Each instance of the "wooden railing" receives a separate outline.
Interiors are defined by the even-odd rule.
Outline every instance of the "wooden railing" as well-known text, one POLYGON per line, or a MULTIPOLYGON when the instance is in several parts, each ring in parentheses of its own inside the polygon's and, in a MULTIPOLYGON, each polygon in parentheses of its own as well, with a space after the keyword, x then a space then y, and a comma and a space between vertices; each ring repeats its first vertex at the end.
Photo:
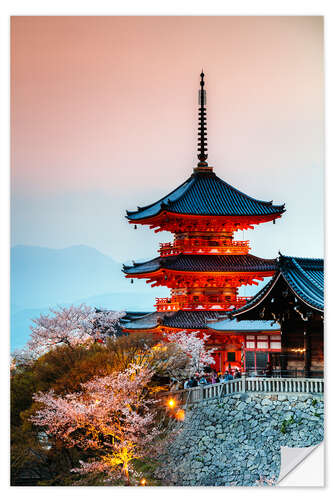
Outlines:
POLYGON ((173 255, 178 255, 179 253, 190 254, 214 254, 218 255, 231 254, 247 254, 250 248, 248 240, 244 241, 221 241, 216 245, 208 244, 208 240, 200 240, 190 241, 180 241, 173 243, 160 243, 160 247, 159 252, 162 257, 173 255))
POLYGON ((204 400, 219 399, 229 394, 250 392, 269 393, 316 393, 320 394, 324 392, 324 379, 276 378, 250 378, 242 377, 242 378, 216 384, 208 385, 204 385, 188 389, 184 389, 179 391, 173 391, 164 395, 165 398, 173 398, 177 400, 180 405, 185 405, 191 403, 196 403, 204 400))
POLYGON ((286 378, 246 378, 246 392, 250 392, 295 393, 324 393, 324 379, 286 378))
POLYGON ((188 311, 203 310, 218 310, 225 311, 230 310, 234 308, 238 308, 246 304, 246 302, 252 297, 237 297, 229 301, 223 300, 212 302, 208 301, 206 296, 200 296, 197 302, 190 298, 186 296, 177 296, 179 297, 165 298, 157 298, 155 305, 157 311, 173 311, 184 310, 188 311))

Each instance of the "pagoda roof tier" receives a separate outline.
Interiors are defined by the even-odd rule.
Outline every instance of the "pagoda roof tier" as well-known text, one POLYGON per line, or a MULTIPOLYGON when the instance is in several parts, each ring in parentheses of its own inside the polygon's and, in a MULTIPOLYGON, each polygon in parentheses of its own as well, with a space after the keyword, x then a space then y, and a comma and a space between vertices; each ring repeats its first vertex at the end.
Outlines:
POLYGON ((127 330, 140 330, 153 329, 159 326, 163 326, 172 328, 201 329, 207 328, 207 320, 217 319, 221 317, 221 312, 215 311, 179 311, 170 313, 162 312, 156 312, 148 314, 145 316, 138 319, 133 318, 126 322, 121 321, 121 326, 127 330))
POLYGON ((277 268, 276 263, 276 259, 265 259, 257 257, 251 254, 239 255, 198 255, 178 254, 180 255, 165 257, 160 257, 141 263, 135 263, 131 266, 123 266, 123 272, 129 275, 149 275, 165 269, 174 271, 189 272, 225 273, 232 272, 275 272, 277 268))
POLYGON ((129 313, 123 318, 120 321, 122 327, 127 330, 148 330, 156 328, 160 323, 160 319, 169 314, 173 314, 174 313, 158 312, 153 312, 140 316, 134 315, 134 313, 129 313))
POLYGON ((128 331, 137 330, 152 330, 165 327, 168 328, 198 330, 213 330, 217 332, 222 332, 249 333, 266 331, 273 334, 279 332, 280 328, 278 324, 271 321, 260 320, 242 321, 240 322, 221 316, 221 312, 213 311, 176 311, 178 312, 162 313, 154 312, 138 318, 130 315, 126 318, 121 320, 121 324, 124 329, 128 331))
POLYGON ((261 201, 251 197, 240 191, 216 176, 215 172, 203 170, 192 174, 186 181, 174 190, 153 204, 142 207, 138 207, 138 211, 127 211, 127 218, 132 222, 141 222, 151 224, 151 219, 157 216, 163 212, 174 214, 179 214, 199 216, 247 217, 264 217, 264 220, 273 220, 281 215, 285 210, 284 205, 273 205, 271 201, 261 201))
POLYGON ((209 311, 178 311, 172 315, 165 317, 162 322, 163 326, 174 328, 183 329, 207 329, 207 320, 212 320, 221 317, 221 312, 209 311))
POLYGON ((261 309, 267 301, 273 303, 283 299, 288 293, 288 288, 295 299, 294 308, 297 307, 297 300, 308 308, 322 312, 324 311, 324 266, 323 259, 292 257, 280 255, 277 264, 278 271, 269 283, 245 305, 237 310, 232 316, 240 320, 258 314, 259 308, 261 309))

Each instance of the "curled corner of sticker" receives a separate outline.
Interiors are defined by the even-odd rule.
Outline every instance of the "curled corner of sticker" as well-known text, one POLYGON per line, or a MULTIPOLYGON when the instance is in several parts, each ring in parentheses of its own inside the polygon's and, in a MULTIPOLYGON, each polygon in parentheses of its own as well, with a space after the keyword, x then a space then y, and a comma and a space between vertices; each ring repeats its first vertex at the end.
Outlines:
POLYGON ((314 486, 320 487, 324 486, 324 443, 322 442, 316 445, 302 448, 281 447, 280 451, 281 455, 281 461, 280 474, 276 484, 279 486, 314 486), (311 458, 306 461, 312 462, 305 464, 304 462, 311 454, 311 458), (300 467, 302 463, 304 463, 304 467, 300 467), (309 471, 311 471, 310 477, 309 475, 309 471), (293 475, 289 473, 294 472, 293 475))

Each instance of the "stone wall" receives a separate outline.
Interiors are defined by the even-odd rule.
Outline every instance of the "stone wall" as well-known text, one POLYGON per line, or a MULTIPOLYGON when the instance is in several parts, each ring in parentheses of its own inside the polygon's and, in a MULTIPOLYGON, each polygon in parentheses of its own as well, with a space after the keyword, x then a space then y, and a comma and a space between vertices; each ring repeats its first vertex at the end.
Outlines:
POLYGON ((193 405, 187 409, 185 421, 171 424, 171 432, 179 431, 161 462, 164 466, 157 473, 163 484, 185 486, 253 486, 262 477, 269 479, 278 478, 280 470, 280 446, 305 447, 317 444, 323 440, 324 428, 324 404, 322 395, 270 394, 244 393, 230 395, 218 400, 204 401, 193 405))

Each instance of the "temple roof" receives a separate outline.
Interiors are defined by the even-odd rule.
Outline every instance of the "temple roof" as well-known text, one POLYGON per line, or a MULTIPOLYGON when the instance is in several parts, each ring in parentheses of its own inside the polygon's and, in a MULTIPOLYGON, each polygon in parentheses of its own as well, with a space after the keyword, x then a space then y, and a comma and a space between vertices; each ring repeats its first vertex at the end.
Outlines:
POLYGON ((277 264, 278 272, 261 291, 257 294, 245 305, 237 310, 232 316, 241 318, 242 314, 256 307, 272 293, 276 285, 281 278, 286 282, 293 294, 309 307, 320 311, 324 311, 324 266, 323 259, 319 259, 292 257, 280 255, 277 264))
POLYGON ((180 254, 176 256, 159 257, 143 263, 136 263, 132 266, 123 266, 123 270, 126 274, 131 275, 151 273, 160 269, 166 269, 179 271, 200 272, 247 272, 272 271, 276 271, 276 259, 263 259, 250 254, 240 255, 188 255, 180 254))
POLYGON ((323 259, 312 259, 291 257, 281 256, 279 260, 279 267, 284 278, 297 296, 307 304, 323 310, 324 308, 324 264, 323 259))
POLYGON ((200 171, 195 173, 176 189, 153 204, 142 207, 138 207, 138 211, 127 211, 127 218, 132 221, 137 221, 153 217, 164 211, 177 214, 217 216, 254 216, 281 215, 285 210, 284 205, 273 205, 271 201, 267 202, 258 200, 243 193, 218 177, 211 171, 204 172, 200 171))
POLYGON ((272 321, 266 320, 248 320, 238 321, 234 319, 224 319, 216 322, 211 322, 208 326, 212 329, 218 331, 222 331, 241 332, 239 331, 254 332, 267 331, 276 332, 280 331, 280 327, 278 323, 272 321))
POLYGON ((127 313, 125 317, 120 320, 121 326, 127 329, 148 329, 155 328, 159 323, 159 319, 166 315, 171 314, 166 312, 152 312, 144 315, 139 316, 134 313, 127 313))
POLYGON ((221 312, 215 311, 183 311, 181 310, 163 319, 163 325, 169 327, 177 328, 181 328, 200 329, 207 328, 207 320, 217 319, 221 316, 221 312))
POLYGON ((198 329, 207 328, 207 319, 210 320, 221 318, 221 312, 215 311, 178 311, 176 312, 156 312, 150 313, 145 316, 138 319, 129 317, 127 322, 122 320, 121 321, 122 326, 127 329, 149 329, 157 327, 159 325, 175 328, 183 328, 198 329))
POLYGON ((279 325, 271 321, 258 320, 244 321, 239 322, 236 320, 232 320, 225 317, 221 318, 221 312, 217 311, 178 311, 176 312, 157 312, 149 313, 144 316, 138 317, 129 312, 121 322, 122 326, 128 330, 153 329, 160 325, 171 328, 198 329, 207 329, 207 328, 221 332, 254 332, 267 331, 276 332, 280 330, 279 325))
POLYGON ((121 321, 123 323, 130 322, 134 320, 138 320, 152 313, 150 312, 152 311, 147 312, 135 311, 126 311, 124 316, 122 316, 121 321))

